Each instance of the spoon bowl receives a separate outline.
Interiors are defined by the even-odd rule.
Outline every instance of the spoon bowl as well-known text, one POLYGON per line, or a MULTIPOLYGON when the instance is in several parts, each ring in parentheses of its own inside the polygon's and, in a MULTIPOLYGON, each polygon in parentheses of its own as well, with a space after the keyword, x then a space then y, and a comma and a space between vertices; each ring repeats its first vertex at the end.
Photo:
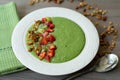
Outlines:
POLYGON ((115 66, 116 68, 117 63, 118 65, 119 60, 117 55, 113 54, 108 54, 106 55, 101 58, 100 59, 98 63, 95 68, 95 71, 98 72, 106 72, 112 70, 115 66))

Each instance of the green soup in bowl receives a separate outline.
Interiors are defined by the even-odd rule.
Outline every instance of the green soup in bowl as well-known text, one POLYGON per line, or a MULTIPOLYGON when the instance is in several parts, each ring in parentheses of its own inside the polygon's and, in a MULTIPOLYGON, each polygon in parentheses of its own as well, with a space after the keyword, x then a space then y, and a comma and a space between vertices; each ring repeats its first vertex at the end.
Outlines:
MULTIPOLYGON (((55 53, 54 58, 53 56, 50 62, 53 63, 61 63, 72 60, 73 59, 79 55, 80 55, 80 54, 83 49, 85 45, 85 41, 86 41, 84 32, 82 30, 79 25, 74 22, 73 21, 66 18, 60 17, 51 17, 51 20, 54 24, 55 25, 54 32, 50 33, 54 35, 56 39, 53 43, 56 45, 57 49, 56 48, 55 53)), ((30 52, 32 55, 39 59, 39 58, 33 50, 32 52, 30 52)), ((26 44, 29 40, 27 39, 28 37, 28 33, 26 37, 26 44)), ((32 30, 32 26, 28 29, 31 30, 32 30)), ((46 60, 44 59, 42 60, 46 62, 46 60)), ((26 46, 29 48, 29 45, 26 46)))

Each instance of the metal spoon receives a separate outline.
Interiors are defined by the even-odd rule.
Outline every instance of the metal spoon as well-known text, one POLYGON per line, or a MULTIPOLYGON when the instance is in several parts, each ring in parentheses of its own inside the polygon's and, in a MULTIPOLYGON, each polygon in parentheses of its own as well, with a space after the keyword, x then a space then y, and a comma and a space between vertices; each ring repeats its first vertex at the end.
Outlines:
POLYGON ((118 56, 114 54, 108 54, 104 56, 98 60, 98 61, 94 66, 87 70, 83 72, 75 74, 75 75, 68 77, 65 79, 63 80, 72 80, 84 74, 92 71, 101 72, 106 72, 112 70, 114 68, 115 68, 119 61, 118 56))

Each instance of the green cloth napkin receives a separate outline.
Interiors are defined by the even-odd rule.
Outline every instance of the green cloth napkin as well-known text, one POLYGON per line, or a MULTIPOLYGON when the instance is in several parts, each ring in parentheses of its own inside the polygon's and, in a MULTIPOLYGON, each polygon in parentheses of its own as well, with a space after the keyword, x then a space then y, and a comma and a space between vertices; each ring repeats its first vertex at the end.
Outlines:
POLYGON ((0 75, 11 73, 19 71, 26 69, 26 67, 25 67, 19 62, 15 56, 11 46, 11 38, 13 30, 16 24, 16 22, 17 24, 19 20, 16 10, 16 6, 14 2, 11 2, 5 5, 0 5, 0 75))

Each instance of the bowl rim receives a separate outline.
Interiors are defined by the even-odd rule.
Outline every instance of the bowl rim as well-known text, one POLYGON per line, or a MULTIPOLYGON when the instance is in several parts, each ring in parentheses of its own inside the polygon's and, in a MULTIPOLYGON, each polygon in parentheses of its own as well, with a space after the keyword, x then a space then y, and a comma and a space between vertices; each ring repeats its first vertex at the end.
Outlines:
POLYGON ((69 74, 77 71, 83 68, 91 62, 97 53, 99 46, 99 36, 97 31, 95 27, 91 21, 87 18, 81 14, 77 12, 70 9, 57 7, 47 7, 49 8, 44 8, 36 10, 30 13, 21 19, 17 25, 16 26, 13 32, 12 37, 12 47, 16 57, 17 57, 20 62, 28 68, 32 70, 33 71, 43 74, 48 75, 55 75, 53 76, 69 74), (47 16, 52 17, 56 16, 63 17, 67 18, 73 21, 79 25, 81 26, 81 28, 85 34, 86 42, 84 47, 80 55, 69 61, 62 63, 57 64, 51 63, 47 63, 39 60, 27 52, 27 48, 24 46, 26 46, 25 41, 25 37, 26 31, 27 31, 29 27, 28 26, 33 23, 33 21, 37 19, 37 20, 47 16), (21 27, 21 26, 25 26, 26 27, 21 27), (63 67, 64 65, 64 69, 63 67), (42 15, 39 15, 40 14, 42 15), (88 53, 90 54, 87 54, 88 53), (83 62, 80 62, 81 61, 83 62), (72 64, 74 65, 71 65, 72 64), (42 68, 44 69, 41 69, 42 68))

